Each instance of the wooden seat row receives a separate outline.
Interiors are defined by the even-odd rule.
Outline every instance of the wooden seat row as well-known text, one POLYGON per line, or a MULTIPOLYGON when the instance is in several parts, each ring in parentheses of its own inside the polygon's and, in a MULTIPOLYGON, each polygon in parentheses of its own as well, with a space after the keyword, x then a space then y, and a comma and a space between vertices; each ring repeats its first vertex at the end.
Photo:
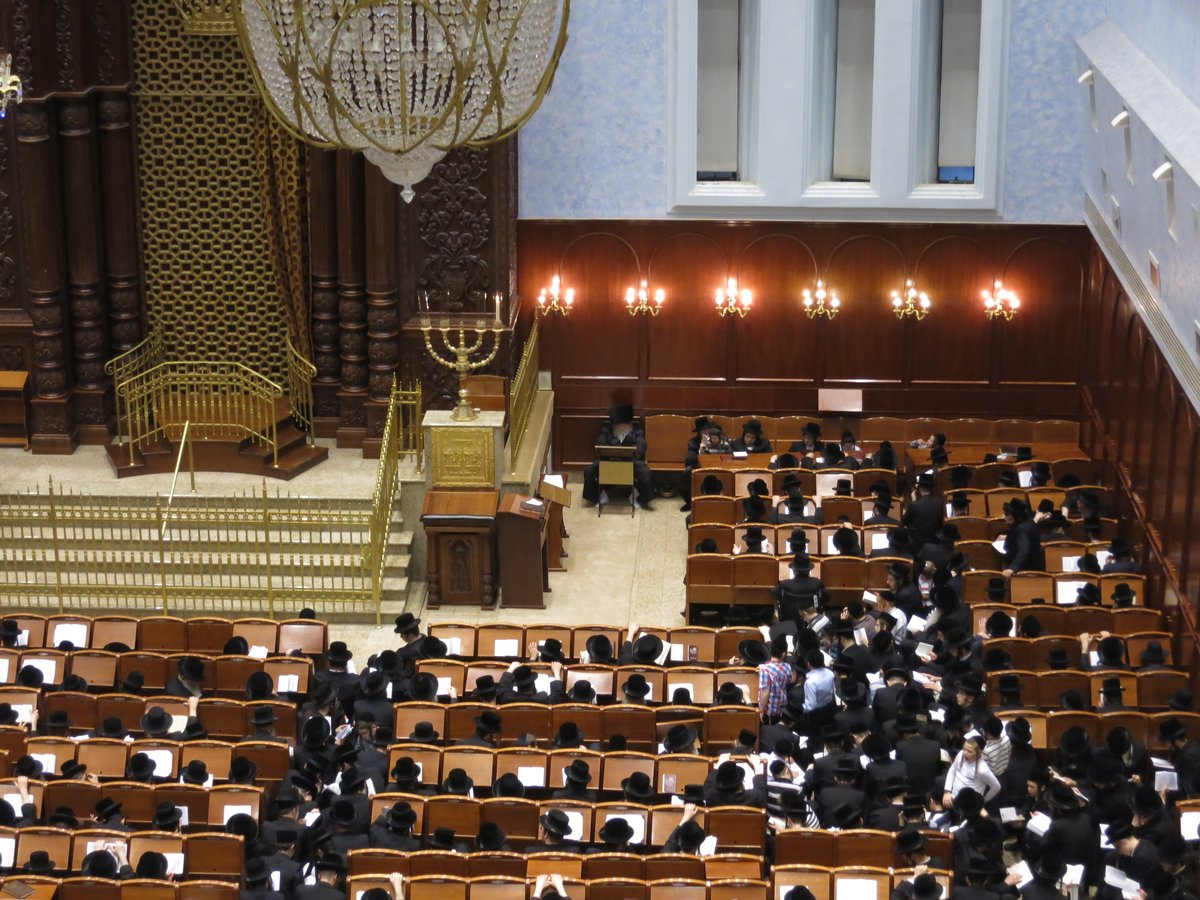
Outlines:
MULTIPOLYGON (((625 818, 636 831, 643 834, 642 844, 660 848, 680 822, 684 811, 682 806, 669 804, 642 805, 625 802, 594 802, 566 799, 531 800, 523 798, 497 798, 479 799, 450 795, 428 796, 405 793, 382 793, 372 797, 372 820, 400 799, 408 802, 417 814, 413 835, 430 835, 438 828, 450 828, 460 839, 473 837, 484 823, 495 823, 505 832, 511 845, 518 848, 538 840, 538 817, 553 809, 563 810, 572 822, 573 830, 568 839, 589 842, 600 840, 596 835, 610 817, 625 818)), ((718 849, 761 854, 764 850, 766 811, 757 807, 729 806, 698 810, 696 820, 709 835, 716 835, 718 849)))
MULTIPOLYGON (((1087 626, 1074 633, 1045 634, 1037 638, 1011 637, 986 639, 985 650, 999 650, 1009 655, 1012 668, 1038 670, 1046 668, 1051 653, 1059 649, 1074 666, 1080 658, 1080 648, 1079 634, 1092 634, 1089 649, 1093 651, 1097 649, 1100 630, 1109 631, 1110 635, 1120 637, 1123 644, 1123 663, 1135 669, 1142 667, 1141 654, 1153 643, 1157 643, 1163 652, 1162 665, 1171 666, 1172 654, 1170 644, 1171 634, 1161 631, 1133 632, 1125 634, 1108 629, 1095 629, 1087 626)), ((1120 613, 1099 610, 1096 616, 1078 620, 1089 625, 1101 623, 1104 612, 1116 618, 1120 613)))
POLYGON ((11 885, 24 896, 24 889, 30 889, 29 900, 240 900, 239 885, 229 880, 213 880, 201 878, 189 878, 178 882, 144 879, 113 880, 88 877, 69 877, 61 879, 45 876, 33 876, 22 874, 0 880, 0 891, 11 885))
MULTIPOLYGON (((1095 585, 1099 591, 1101 607, 1112 607, 1116 604, 1112 597, 1119 585, 1124 584, 1133 592, 1132 606, 1139 607, 1148 605, 1145 594, 1146 576, 1141 574, 1115 573, 1104 575, 1090 575, 1076 572, 1060 573, 1026 571, 1016 573, 1008 580, 1006 602, 1028 610, 1028 604, 1036 604, 1036 608, 1060 606, 1067 607, 1076 605, 1079 588, 1086 584, 1095 585)), ((989 601, 988 586, 994 578, 1001 577, 1000 567, 991 570, 983 569, 964 573, 962 595, 964 600, 972 605, 989 601)))
POLYGON ((1096 743, 1103 742, 1110 731, 1118 727, 1128 728, 1134 741, 1145 743, 1147 747, 1163 752, 1166 745, 1159 739, 1159 729, 1166 720, 1175 719, 1183 725, 1193 741, 1200 740, 1200 713, 1193 712, 1169 711, 1151 713, 1128 709, 1107 713, 1067 710, 1049 712, 1038 710, 1000 710, 995 713, 1003 721, 1008 722, 1020 717, 1029 722, 1032 732, 1032 746, 1039 750, 1057 750, 1064 731, 1077 726, 1083 728, 1096 743))
MULTIPOLYGON (((580 660, 589 638, 599 635, 608 639, 613 648, 615 657, 627 635, 625 629, 609 625, 557 625, 498 623, 474 624, 447 622, 431 625, 428 633, 446 642, 450 655, 475 660, 512 660, 536 657, 539 646, 549 639, 558 640, 567 660, 580 660)), ((665 663, 723 662, 734 656, 741 641, 761 634, 757 629, 739 628, 710 628, 695 626, 668 628, 645 626, 640 629, 641 633, 658 635, 665 643, 677 645, 665 663)), ((478 672, 492 674, 495 670, 494 665, 478 672)), ((468 686, 473 685, 475 677, 468 671, 468 686)))
POLYGON ((103 780, 122 780, 126 778, 127 763, 135 753, 146 752, 156 764, 155 777, 174 782, 192 761, 202 761, 217 784, 225 781, 233 759, 242 755, 256 763, 259 777, 268 782, 281 780, 290 765, 289 746, 280 742, 245 740, 237 743, 211 740, 183 741, 144 739, 130 741, 102 738, 94 738, 80 741, 57 737, 30 737, 26 743, 24 752, 42 762, 45 774, 58 776, 64 762, 70 760, 86 765, 88 772, 103 780))
POLYGON ((22 613, 2 617, 18 623, 24 647, 55 647, 68 640, 78 649, 87 648, 100 649, 112 643, 120 643, 130 648, 167 653, 191 653, 221 654, 227 642, 235 636, 244 638, 251 647, 258 647, 271 654, 298 650, 305 655, 323 654, 328 644, 328 627, 326 622, 313 619, 296 619, 280 621, 262 618, 229 619, 208 616, 185 619, 171 616, 148 616, 143 618, 121 615, 84 616, 71 614, 39 615, 22 613))
MULTIPOLYGON (((1005 613, 1019 626, 1025 617, 1032 616, 1038 621, 1043 637, 1069 635, 1078 648, 1077 636, 1083 633, 1095 633, 1106 631, 1114 635, 1131 637, 1144 636, 1147 642, 1157 639, 1153 635, 1163 633, 1164 620, 1161 611, 1144 607, 1116 608, 1045 605, 1022 605, 982 602, 972 604, 973 633, 983 633, 989 616, 998 611, 1005 613)), ((1142 646, 1136 643, 1130 647, 1128 655, 1130 661, 1136 664, 1142 646)), ((1040 666, 1045 663, 1045 656, 1038 650, 1034 650, 1034 657, 1040 666)), ((1168 643, 1160 641, 1165 650, 1169 653, 1168 643)))
POLYGON ((244 867, 243 836, 221 832, 203 831, 186 834, 153 831, 134 833, 105 829, 87 828, 75 831, 63 828, 30 826, 21 828, 0 828, 0 847, 13 852, 12 858, 17 866, 22 865, 34 851, 45 851, 60 872, 80 872, 83 858, 100 843, 121 844, 126 850, 130 865, 135 869, 143 853, 154 851, 168 856, 168 864, 174 863, 177 874, 201 876, 239 877, 244 867))
MULTIPOLYGON (((621 686, 634 674, 641 674, 651 689, 645 700, 653 705, 669 701, 675 688, 686 687, 695 705, 712 704, 715 690, 727 681, 742 688, 747 702, 755 703, 759 692, 756 669, 739 665, 712 667, 720 662, 707 662, 715 648, 711 633, 693 636, 675 634, 685 641, 675 645, 682 660, 667 668, 640 665, 616 666, 587 663, 567 663, 562 672, 562 679, 568 692, 578 681, 586 680, 601 699, 620 697, 621 686), (690 663, 686 655, 694 646, 697 659, 690 663)), ((508 667, 505 663, 480 660, 472 662, 428 658, 418 663, 418 671, 430 673, 439 679, 438 697, 449 696, 451 689, 461 697, 468 691, 473 691, 478 678, 489 675, 498 681, 508 667)), ((529 663, 538 679, 540 690, 548 690, 552 671, 548 663, 529 663)), ((749 638, 762 641, 761 633, 757 632, 749 638)), ((736 644, 732 654, 736 658, 736 644)))
MULTIPOLYGON (((188 811, 188 823, 184 831, 202 831, 208 826, 223 827, 230 816, 244 812, 259 821, 265 811, 266 798, 263 787, 243 785, 215 785, 211 787, 173 783, 150 785, 139 782, 114 781, 100 785, 78 780, 41 781, 28 780, 28 790, 39 815, 46 815, 62 806, 71 808, 82 822, 86 820, 97 802, 106 797, 121 803, 127 823, 134 826, 148 826, 153 822, 156 804, 167 802, 188 811)), ((11 804, 20 805, 14 779, 2 779, 0 783, 0 794, 11 804)))
POLYGON ((184 658, 196 658, 205 663, 204 689, 210 693, 232 697, 244 697, 246 681, 254 673, 264 671, 270 675, 278 693, 307 694, 314 661, 304 656, 272 656, 262 659, 244 655, 212 656, 190 653, 169 654, 147 651, 118 653, 97 649, 67 651, 45 648, 18 650, 0 649, 0 685, 14 684, 21 668, 30 664, 42 672, 44 685, 59 685, 68 674, 76 674, 87 682, 89 690, 111 690, 135 671, 141 673, 145 690, 162 690, 176 676, 179 661, 184 658))
POLYGON ((720 495, 741 498, 748 496, 750 483, 757 480, 764 481, 776 502, 787 494, 783 482, 789 476, 799 479, 800 488, 806 497, 823 503, 835 498, 837 480, 847 479, 852 482, 853 496, 869 498, 874 485, 879 482, 886 484, 898 503, 902 499, 898 494, 898 474, 895 469, 863 468, 855 470, 789 468, 772 470, 760 468, 725 468, 705 465, 692 471, 692 492, 695 499, 702 498, 702 482, 711 476, 719 480, 722 487, 720 495))
POLYGON ((1072 690, 1094 707, 1100 707, 1102 682, 1117 679, 1124 690, 1121 701, 1126 708, 1135 709, 1161 710, 1168 708, 1168 698, 1177 691, 1188 686, 1190 680, 1187 672, 1163 670, 1149 672, 1056 670, 1042 671, 1013 669, 1002 672, 987 672, 988 702, 991 706, 999 705, 998 680, 1003 674, 1016 674, 1021 680, 1021 703, 1031 709, 1062 709, 1061 695, 1072 690))
POLYGON ((516 703, 499 706, 461 702, 446 706, 430 703, 402 703, 395 707, 395 729, 398 742, 408 740, 418 723, 427 722, 447 741, 475 736, 474 720, 484 712, 497 712, 501 720, 500 743, 509 747, 528 735, 541 742, 552 740, 563 723, 572 722, 584 733, 588 742, 607 740, 614 735, 623 735, 632 748, 655 751, 669 728, 682 722, 697 730, 705 750, 729 749, 743 729, 757 734, 757 708, 751 704, 730 706, 667 705, 656 707, 627 703, 599 706, 591 704, 563 703, 553 705, 516 703))
MULTIPOLYGON (((789 866, 776 868, 773 882, 749 878, 669 878, 646 880, 623 877, 598 877, 590 880, 569 876, 563 880, 571 898, 582 900, 768 900, 772 897, 782 898, 791 888, 802 884, 810 889, 818 900, 849 896, 853 886, 854 897, 866 900, 887 900, 895 886, 913 878, 915 873, 909 869, 890 870, 876 867, 846 867, 833 869, 817 866, 789 866)), ((514 876, 477 876, 469 879, 460 876, 418 875, 408 884, 407 895, 410 900, 529 900, 533 884, 528 879, 514 876)), ((356 896, 371 888, 386 888, 389 880, 383 874, 351 877, 347 888, 356 896)), ((936 870, 932 872, 949 897, 953 878, 951 872, 936 870)), ((539 860, 538 869, 544 869, 561 860, 539 860)), ((655 857, 670 865, 676 861, 670 857, 655 857)))

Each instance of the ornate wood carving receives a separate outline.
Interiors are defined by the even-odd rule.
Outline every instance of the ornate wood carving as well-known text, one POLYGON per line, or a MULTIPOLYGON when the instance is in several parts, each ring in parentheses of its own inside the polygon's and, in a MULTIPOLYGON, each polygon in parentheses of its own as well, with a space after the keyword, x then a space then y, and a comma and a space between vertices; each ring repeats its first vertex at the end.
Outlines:
POLYGON ((365 434, 366 421, 364 405, 369 378, 364 252, 364 162, 361 155, 340 151, 337 155, 337 226, 338 274, 337 278, 341 371, 339 443, 358 447, 365 434))
POLYGON ((97 104, 97 139, 104 214, 103 233, 110 352, 114 355, 126 352, 145 337, 139 241, 139 224, 130 102, 128 95, 121 91, 101 94, 97 104))
POLYGON ((58 119, 64 195, 70 198, 70 215, 65 216, 69 306, 76 392, 76 417, 79 424, 94 426, 98 432, 93 439, 103 441, 108 438, 106 423, 113 410, 104 365, 108 355, 106 306, 102 252, 101 201, 91 103, 86 97, 61 100, 58 119))
POLYGON ((336 156, 331 151, 311 149, 307 150, 309 229, 309 258, 314 362, 317 372, 314 379, 315 427, 318 434, 325 437, 335 436, 340 419, 340 407, 337 394, 340 383, 340 336, 338 318, 337 261, 336 194, 335 174, 336 156))
POLYGON ((113 34, 111 21, 105 0, 92 0, 89 6, 88 23, 92 33, 93 45, 96 55, 95 74, 96 82, 104 86, 113 82, 116 59, 113 49, 113 34))
POLYGON ((485 150, 463 149, 449 156, 435 167, 421 192, 419 230, 425 253, 418 282, 418 290, 431 292, 431 307, 448 312, 488 312, 490 274, 488 261, 479 254, 490 236, 492 226, 487 197, 477 185, 487 172, 485 150))
POLYGON ((75 90, 75 57, 73 43, 73 0, 56 0, 54 25, 57 62, 57 89, 64 91, 75 90))
POLYGON ((37 90, 33 65, 33 28, 31 18, 30 0, 13 0, 12 20, 14 35, 13 60, 13 71, 21 76, 25 94, 30 97, 37 90))

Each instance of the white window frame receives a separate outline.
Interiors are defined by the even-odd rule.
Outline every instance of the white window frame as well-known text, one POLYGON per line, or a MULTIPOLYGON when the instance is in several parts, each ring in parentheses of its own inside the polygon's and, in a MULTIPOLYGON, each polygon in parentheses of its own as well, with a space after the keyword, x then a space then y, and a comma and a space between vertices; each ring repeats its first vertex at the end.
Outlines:
POLYGON ((1004 0, 983 0, 974 184, 949 185, 924 183, 930 136, 925 112, 939 101, 921 50, 921 34, 930 28, 930 13, 941 8, 924 0, 876 0, 871 181, 866 183, 817 181, 832 138, 832 116, 819 93, 824 62, 817 56, 824 26, 818 0, 743 0, 739 182, 696 182, 698 3, 694 0, 670 0, 668 22, 667 210, 670 215, 699 217, 739 215, 752 218, 789 218, 802 208, 807 219, 877 218, 885 209, 891 218, 944 219, 946 211, 957 211, 960 218, 994 219, 1000 211, 1004 168, 1003 142, 1010 4, 1004 0))

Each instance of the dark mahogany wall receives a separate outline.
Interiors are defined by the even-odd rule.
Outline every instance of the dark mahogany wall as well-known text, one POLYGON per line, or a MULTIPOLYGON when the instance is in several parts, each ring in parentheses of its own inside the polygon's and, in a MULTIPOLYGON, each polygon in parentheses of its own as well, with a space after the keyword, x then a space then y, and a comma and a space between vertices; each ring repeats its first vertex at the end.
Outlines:
POLYGON ((1175 654, 1182 663, 1192 668, 1197 646, 1196 603, 1200 589, 1200 418, 1098 246, 1091 248, 1086 296, 1088 313, 1083 334, 1085 351, 1082 374, 1083 438, 1085 449, 1105 463, 1106 479, 1120 488, 1118 514, 1132 523, 1133 540, 1143 545, 1143 556, 1151 561, 1146 570, 1153 582, 1150 596, 1175 593, 1184 598, 1177 611, 1175 654))
POLYGON ((633 402, 642 412, 803 412, 816 410, 818 388, 863 387, 866 414, 990 415, 1041 418, 1079 416, 1080 329, 1090 237, 1083 227, 1024 226, 586 221, 582 222, 523 221, 518 223, 518 274, 525 316, 538 292, 556 272, 576 293, 576 311, 568 318, 543 321, 541 366, 554 372, 556 462, 570 466, 588 461, 598 420, 613 402, 633 402), (934 299, 934 311, 922 322, 896 320, 886 298, 910 276, 934 299), (732 275, 756 294, 753 308, 746 320, 722 319, 714 312, 713 291, 732 275), (1020 294, 1024 308, 1012 322, 986 320, 979 293, 998 277, 1020 294), (805 317, 798 296, 822 276, 843 298, 842 313, 832 322, 805 317), (621 297, 641 277, 668 292, 667 309, 657 318, 628 316, 621 297))

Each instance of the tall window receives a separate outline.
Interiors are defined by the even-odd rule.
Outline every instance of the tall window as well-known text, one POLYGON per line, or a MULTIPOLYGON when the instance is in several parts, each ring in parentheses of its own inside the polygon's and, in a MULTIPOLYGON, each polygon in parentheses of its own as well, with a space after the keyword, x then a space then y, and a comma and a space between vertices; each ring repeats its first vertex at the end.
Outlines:
POLYGON ((740 0, 699 0, 697 54, 697 146, 696 181, 738 181, 740 177, 739 155, 742 10, 740 0))
POLYGON ((835 181, 869 181, 871 177, 872 106, 875 50, 875 0, 832 0, 835 16, 836 44, 834 74, 833 131, 831 177, 835 181))
POLYGON ((941 38, 936 183, 974 183, 978 105, 982 0, 941 0, 940 33, 941 38))

